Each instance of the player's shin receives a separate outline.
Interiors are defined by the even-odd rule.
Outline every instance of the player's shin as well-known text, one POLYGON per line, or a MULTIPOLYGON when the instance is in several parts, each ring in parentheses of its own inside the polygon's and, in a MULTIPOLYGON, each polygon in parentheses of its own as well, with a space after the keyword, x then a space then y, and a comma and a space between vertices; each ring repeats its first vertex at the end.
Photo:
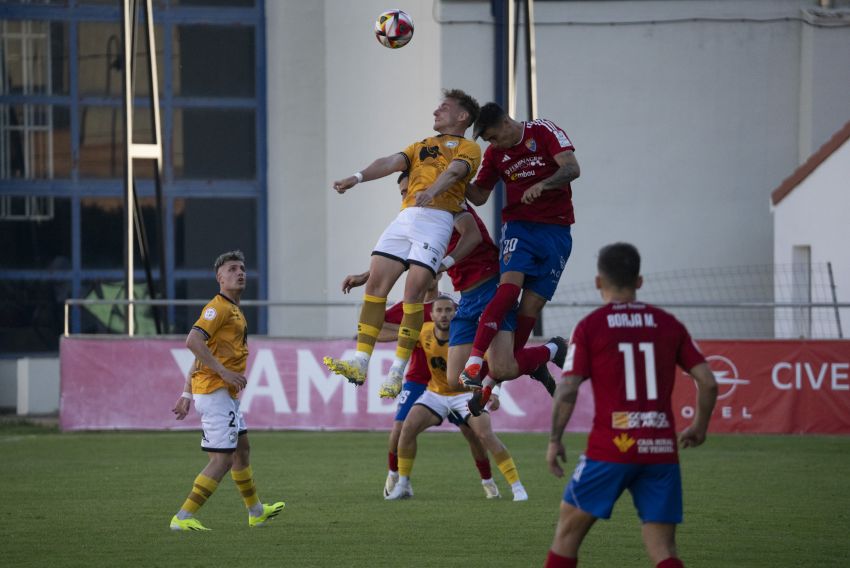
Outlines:
MULTIPOLYGON (((514 284, 504 283, 499 285, 494 296, 481 315, 473 344, 472 354, 470 360, 483 357, 499 330, 500 325, 509 311, 514 308, 521 291, 520 287, 514 284)), ((480 360, 474 362, 480 365, 480 360)))
POLYGON ((252 515, 257 516, 263 513, 263 508, 257 493, 253 478, 253 472, 250 465, 244 469, 237 471, 231 469, 231 476, 241 496, 246 507, 252 515))
POLYGON ((424 307, 422 303, 404 303, 403 308, 404 314, 399 328, 398 341, 396 352, 396 357, 393 364, 393 369, 403 374, 403 372, 418 341, 421 329, 424 322, 424 307))
POLYGON ((546 345, 535 347, 522 349, 514 354, 518 366, 519 376, 531 373, 541 365, 549 361, 552 356, 550 349, 546 345))
POLYGON ((357 346, 357 357, 368 362, 374 349, 377 339, 379 333, 384 321, 387 299, 365 294, 358 325, 357 346))
POLYGON ((536 317, 529 316, 521 314, 517 316, 517 326, 514 332, 514 351, 516 352, 522 349, 526 344, 534 329, 537 319, 536 317))
POLYGON ((200 473, 194 481, 192 490, 179 511, 177 517, 182 520, 192 516, 204 505, 209 498, 216 490, 218 486, 218 482, 200 473))

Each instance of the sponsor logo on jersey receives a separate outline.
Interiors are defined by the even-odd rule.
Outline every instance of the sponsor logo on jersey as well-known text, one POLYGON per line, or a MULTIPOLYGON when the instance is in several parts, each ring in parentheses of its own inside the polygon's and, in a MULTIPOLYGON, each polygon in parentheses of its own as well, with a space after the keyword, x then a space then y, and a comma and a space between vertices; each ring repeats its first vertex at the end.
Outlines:
POLYGON ((536 152, 537 147, 535 139, 531 138, 532 139, 527 140, 525 144, 526 147, 532 152, 536 152))
POLYGON ((622 454, 628 452, 631 448, 637 441, 626 433, 621 433, 613 439, 613 442, 622 454))
POLYGON ((429 158, 435 159, 440 155, 438 146, 426 146, 420 149, 419 157, 420 161, 424 161, 429 158))
POLYGON ((211 321, 215 319, 217 314, 216 310, 212 307, 208 307, 204 312, 203 316, 205 320, 211 321))
POLYGON ((504 155, 502 159, 502 163, 509 161, 510 161, 510 157, 508 155, 504 155))
POLYGON ((659 439, 641 439, 637 440, 639 454, 669 454, 675 452, 674 440, 669 438, 663 438, 659 439))
POLYGON ((648 428, 670 428, 670 423, 665 413, 655 411, 641 412, 616 411, 612 413, 612 429, 619 429, 648 428))

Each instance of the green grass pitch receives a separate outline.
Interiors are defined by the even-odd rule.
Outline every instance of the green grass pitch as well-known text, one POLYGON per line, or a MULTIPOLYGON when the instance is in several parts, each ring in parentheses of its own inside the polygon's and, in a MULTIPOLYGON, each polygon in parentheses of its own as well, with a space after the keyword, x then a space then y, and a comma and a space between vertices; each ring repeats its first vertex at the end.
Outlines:
MULTIPOLYGON (((31 426, 0 425, 2 497, 0 501, 0 564, 11 567, 114 566, 173 567, 209 566, 368 567, 541 567, 551 540, 564 481, 553 478, 544 466, 545 434, 502 434, 502 438, 512 452, 531 499, 525 503, 512 503, 508 486, 493 466, 504 499, 487 502, 464 440, 459 434, 427 433, 422 436, 413 475, 414 499, 385 503, 381 494, 385 475, 386 433, 251 432, 253 462, 259 494, 264 501, 287 500, 287 509, 264 529, 248 529, 246 512, 229 477, 198 515, 213 533, 171 533, 167 526, 205 462, 196 433, 62 433, 31 426)), ((680 554, 688 567, 850 567, 850 437, 752 436, 712 436, 704 447, 682 453, 686 519, 678 534, 680 554)), ((649 567, 643 551, 638 522, 627 494, 619 502, 611 521, 597 523, 582 547, 581 567, 649 567)), ((585 436, 569 435, 570 464, 583 448, 585 436)))

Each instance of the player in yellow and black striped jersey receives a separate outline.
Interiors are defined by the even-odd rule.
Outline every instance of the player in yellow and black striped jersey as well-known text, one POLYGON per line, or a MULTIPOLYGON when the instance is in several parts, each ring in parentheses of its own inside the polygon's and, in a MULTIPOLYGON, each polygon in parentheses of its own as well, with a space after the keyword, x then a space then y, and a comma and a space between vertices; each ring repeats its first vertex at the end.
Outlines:
POLYGON ((418 339, 423 322, 423 297, 438 270, 447 249, 453 228, 454 214, 462 210, 465 190, 480 165, 481 153, 477 144, 463 136, 479 114, 478 102, 465 92, 456 89, 444 91, 440 104, 434 112, 434 130, 439 134, 409 145, 404 151, 377 159, 362 171, 334 182, 333 189, 342 194, 360 182, 376 179, 409 169, 410 183, 401 211, 380 237, 372 253, 370 272, 358 325, 357 349, 353 360, 337 360, 327 356, 324 361, 330 370, 345 377, 352 383, 361 384, 365 381, 368 364, 383 320, 387 295, 403 272, 408 268, 403 297, 404 316, 400 326, 395 360, 391 366, 388 379, 379 390, 380 397, 395 398, 401 390, 405 369, 418 339))
POLYGON ((238 392, 246 386, 245 372, 248 353, 246 320, 238 304, 246 285, 246 273, 243 253, 237 250, 222 254, 216 260, 214 266, 220 289, 219 294, 205 306, 199 318, 188 335, 186 344, 196 357, 196 362, 184 385, 184 391, 173 410, 179 421, 186 417, 193 399, 203 427, 201 448, 208 453, 209 463, 195 479, 191 491, 178 512, 171 520, 170 527, 174 531, 208 530, 193 516, 216 490, 221 480, 229 470, 249 512, 248 527, 262 526, 284 509, 285 503, 279 502, 269 505, 260 502, 254 483, 246 425, 239 407, 238 392))
POLYGON ((449 354, 449 332, 450 322, 456 311, 456 305, 450 297, 440 296, 432 305, 432 322, 424 325, 418 341, 425 354, 431 374, 431 380, 426 390, 415 403, 404 422, 398 448, 398 459, 399 479, 392 491, 385 499, 392 500, 413 497, 410 478, 417 449, 417 435, 430 427, 440 425, 444 419, 453 416, 469 426, 479 438, 484 446, 493 456, 498 468, 511 486, 515 501, 527 500, 527 494, 521 482, 514 462, 508 450, 493 432, 488 412, 483 412, 478 416, 472 416, 467 405, 472 393, 449 386, 446 373, 449 354))

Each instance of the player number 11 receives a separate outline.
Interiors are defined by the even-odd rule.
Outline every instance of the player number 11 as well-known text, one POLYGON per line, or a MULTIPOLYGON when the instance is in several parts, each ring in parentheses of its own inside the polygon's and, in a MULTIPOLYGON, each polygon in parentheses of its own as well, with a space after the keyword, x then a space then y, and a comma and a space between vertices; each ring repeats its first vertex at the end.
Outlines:
MULTIPOLYGON (((636 375, 634 344, 630 343, 618 343, 618 349, 624 355, 626 387, 626 400, 631 401, 637 400, 636 375)), ((647 400, 657 400, 657 387, 654 352, 654 345, 649 342, 642 342, 638 344, 638 348, 643 354, 645 367, 646 389, 647 400)))

